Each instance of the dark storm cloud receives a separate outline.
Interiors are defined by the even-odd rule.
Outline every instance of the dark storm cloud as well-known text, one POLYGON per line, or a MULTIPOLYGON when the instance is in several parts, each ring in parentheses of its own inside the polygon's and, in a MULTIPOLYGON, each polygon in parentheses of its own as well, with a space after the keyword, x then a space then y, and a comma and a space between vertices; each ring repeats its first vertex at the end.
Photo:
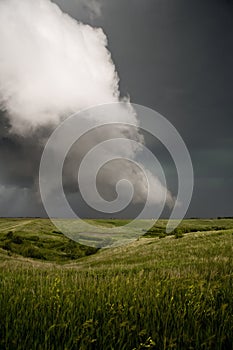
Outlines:
MULTIPOLYGON (((233 123, 233 2, 225 0, 146 0, 122 1, 106 0, 87 2, 89 7, 93 5, 92 12, 86 10, 85 2, 73 0, 56 0, 62 9, 77 19, 103 28, 108 37, 109 47, 120 78, 120 90, 123 95, 129 94, 132 101, 155 109, 171 121, 181 134, 189 149, 193 160, 195 177, 195 186, 193 199, 188 216, 232 216, 233 162, 232 154, 233 144, 232 132, 233 123), (95 8, 94 2, 102 5, 95 8)), ((0 194, 7 206, 7 210, 2 201, 0 214, 5 213, 14 204, 14 212, 36 215, 39 207, 35 202, 39 161, 43 147, 41 142, 52 130, 41 129, 27 137, 17 136, 11 133, 7 113, 2 113, 0 120, 0 157, 1 161, 0 182, 8 191, 8 196, 0 194), (22 197, 22 191, 26 192, 24 200, 16 203, 16 198, 22 197), (9 193, 9 187, 15 190, 9 193)), ((176 189, 176 181, 174 167, 165 150, 148 137, 149 146, 159 157, 167 170, 170 187, 176 189)))
MULTIPOLYGON (((232 215, 232 178, 233 160, 232 156, 233 144, 232 132, 233 126, 233 12, 232 1, 206 0, 184 1, 159 0, 155 1, 148 0, 146 1, 132 1, 104 2, 102 17, 96 20, 97 25, 101 23, 109 38, 109 45, 120 77, 121 90, 124 94, 128 92, 132 102, 143 104, 157 110, 171 121, 181 134, 189 149, 193 160, 195 179, 194 197, 190 208, 189 216, 232 215)), ((173 176, 172 165, 167 163, 165 155, 161 154, 160 149, 157 144, 149 140, 153 150, 163 158, 165 165, 172 175, 170 182, 173 188, 173 176)))
POLYGON ((38 176, 39 163, 44 145, 44 142, 52 131, 49 127, 45 128, 40 128, 35 131, 32 130, 27 136, 22 136, 12 132, 10 123, 6 113, 2 112, 0 116, 0 157, 2 166, 0 172, 0 184, 8 186, 17 186, 23 188, 31 188, 34 186, 38 176))

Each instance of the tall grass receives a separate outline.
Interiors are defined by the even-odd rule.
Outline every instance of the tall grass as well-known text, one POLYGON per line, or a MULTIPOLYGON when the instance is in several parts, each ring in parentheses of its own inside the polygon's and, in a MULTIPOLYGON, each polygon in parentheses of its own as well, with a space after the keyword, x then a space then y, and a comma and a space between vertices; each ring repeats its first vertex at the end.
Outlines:
POLYGON ((181 239, 168 238, 162 239, 142 239, 130 246, 103 251, 74 263, 61 266, 41 262, 37 264, 20 261, 10 261, 0 264, 0 327, 1 333, 0 348, 6 350, 22 349, 61 350, 76 350, 97 349, 103 350, 174 349, 233 349, 233 292, 232 232, 212 232, 186 235, 181 239))

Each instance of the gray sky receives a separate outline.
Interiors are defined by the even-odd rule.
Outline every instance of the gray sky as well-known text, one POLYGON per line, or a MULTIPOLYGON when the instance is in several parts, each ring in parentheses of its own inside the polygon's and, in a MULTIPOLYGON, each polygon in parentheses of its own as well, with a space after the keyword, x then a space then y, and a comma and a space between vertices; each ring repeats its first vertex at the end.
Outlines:
MULTIPOLYGON (((198 217, 232 216, 233 172, 233 139, 232 135, 233 125, 233 6, 231 1, 217 0, 106 0, 84 2, 76 0, 57 0, 56 2, 63 10, 78 20, 103 29, 108 39, 108 46, 120 78, 120 89, 122 96, 129 94, 131 102, 144 105, 152 108, 160 113, 173 123, 185 141, 190 152, 194 167, 195 183, 193 198, 187 216, 198 217)), ((2 113, 0 135, 1 181, 3 185, 0 215, 41 215, 42 211, 37 201, 37 193, 32 184, 37 171, 41 150, 40 143, 33 138, 25 138, 9 134, 8 119, 7 113, 2 113), (23 189, 25 197, 21 198, 23 189)), ((164 150, 149 138, 151 150, 158 153, 168 172, 168 182, 172 190, 176 183, 174 169, 168 156, 164 150)), ((46 130, 41 129, 37 135, 38 139, 47 134, 46 130)))

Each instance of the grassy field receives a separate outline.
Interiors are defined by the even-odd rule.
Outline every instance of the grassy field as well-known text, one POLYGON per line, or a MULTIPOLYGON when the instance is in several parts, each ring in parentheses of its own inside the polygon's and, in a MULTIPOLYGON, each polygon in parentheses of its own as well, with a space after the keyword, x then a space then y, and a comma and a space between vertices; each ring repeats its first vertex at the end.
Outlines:
MULTIPOLYGON (((110 249, 98 249, 81 246, 65 237, 46 219, 0 219, 0 349, 82 350, 87 349, 113 350, 166 349, 233 349, 233 219, 209 220, 184 220, 181 226, 170 236, 165 235, 166 220, 161 220, 143 237, 129 245, 110 249)), ((97 220, 98 225, 116 226, 125 222, 114 220, 97 220)))

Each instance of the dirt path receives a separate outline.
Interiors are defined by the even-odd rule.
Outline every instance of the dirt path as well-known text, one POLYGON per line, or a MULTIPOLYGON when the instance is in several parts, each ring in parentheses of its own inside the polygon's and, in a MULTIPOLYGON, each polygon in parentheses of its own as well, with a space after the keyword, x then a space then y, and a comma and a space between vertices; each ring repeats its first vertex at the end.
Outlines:
POLYGON ((11 230, 18 227, 27 225, 28 224, 32 222, 34 220, 22 220, 24 221, 19 221, 21 222, 15 225, 13 225, 6 227, 0 229, 0 232, 2 232, 6 230, 11 230))

